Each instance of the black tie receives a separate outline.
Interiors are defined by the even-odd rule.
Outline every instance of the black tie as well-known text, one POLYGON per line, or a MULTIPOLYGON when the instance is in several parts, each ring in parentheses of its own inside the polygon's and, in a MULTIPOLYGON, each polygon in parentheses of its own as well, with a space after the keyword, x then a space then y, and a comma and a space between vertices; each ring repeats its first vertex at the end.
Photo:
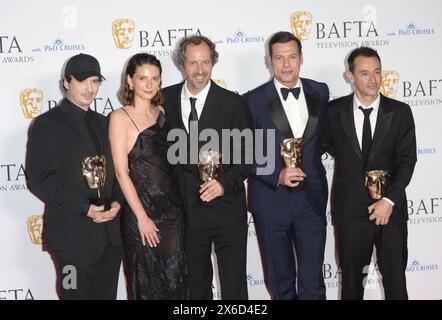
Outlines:
POLYGON ((364 109, 360 105, 359 108, 364 114, 363 130, 362 137, 362 153, 364 161, 366 162, 368 158, 368 154, 369 154, 372 142, 372 136, 370 120, 370 115, 373 110, 373 108, 368 108, 364 109))
POLYGON ((189 115, 189 132, 190 130, 190 121, 198 121, 198 116, 195 105, 197 99, 193 97, 188 98, 190 99, 191 111, 189 115))
POLYGON ((85 117, 86 126, 92 141, 99 156, 103 154, 103 149, 101 143, 101 142, 97 133, 97 129, 95 125, 94 117, 94 113, 93 111, 89 109, 86 113, 84 119, 85 117))
POLYGON ((297 88, 281 88, 281 92, 284 100, 287 100, 288 94, 291 92, 296 99, 300 98, 299 97, 300 91, 300 87, 295 87, 297 88))

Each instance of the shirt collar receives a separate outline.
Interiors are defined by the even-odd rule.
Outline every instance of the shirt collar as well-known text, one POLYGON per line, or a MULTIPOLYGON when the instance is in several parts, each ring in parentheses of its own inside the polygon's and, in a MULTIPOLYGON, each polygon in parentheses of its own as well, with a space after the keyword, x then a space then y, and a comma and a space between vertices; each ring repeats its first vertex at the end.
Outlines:
POLYGON ((366 106, 360 102, 355 93, 354 95, 353 102, 353 106, 354 110, 357 110, 361 105, 363 109, 373 108, 374 113, 375 112, 377 112, 379 108, 380 102, 380 95, 379 93, 377 97, 370 105, 366 106))
POLYGON ((191 97, 194 97, 200 102, 204 105, 206 99, 211 85, 211 81, 207 84, 205 88, 196 95, 191 94, 187 86, 187 80, 186 80, 183 85, 184 89, 182 92, 182 97, 187 100, 191 97))
POLYGON ((67 98, 65 98, 66 103, 64 104, 66 107, 65 109, 70 115, 78 117, 85 117, 87 113, 89 113, 93 112, 90 107, 87 112, 86 111, 80 107, 73 103, 67 98))
MULTIPOLYGON (((280 92, 280 89, 283 88, 288 88, 288 87, 279 82, 276 78, 274 78, 274 82, 276 89, 277 87, 278 92, 280 92)), ((298 80, 296 84, 293 88, 299 87, 302 91, 302 84, 299 78, 298 79, 298 80)))

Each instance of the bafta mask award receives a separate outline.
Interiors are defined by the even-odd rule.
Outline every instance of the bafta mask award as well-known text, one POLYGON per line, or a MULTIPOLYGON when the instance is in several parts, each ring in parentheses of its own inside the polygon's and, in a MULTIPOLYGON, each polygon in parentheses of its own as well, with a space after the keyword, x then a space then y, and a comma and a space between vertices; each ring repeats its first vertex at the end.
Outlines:
POLYGON ((281 151, 280 153, 283 159, 286 166, 293 168, 300 168, 303 152, 304 143, 302 138, 289 138, 284 140, 280 143, 280 147, 281 151))
POLYGON ((200 177, 203 182, 206 182, 219 177, 222 166, 222 160, 223 154, 215 151, 204 151, 200 152, 199 157, 199 162, 198 164, 200 177))
POLYGON ((388 170, 371 170, 365 172, 365 185, 367 189, 369 196, 374 200, 379 200, 385 195, 388 190, 390 183, 390 178, 388 170))
POLYGON ((97 196, 90 199, 90 203, 98 206, 105 205, 105 210, 109 210, 111 206, 109 197, 103 194, 103 191, 106 179, 106 159, 104 155, 99 156, 97 155, 95 156, 90 156, 84 158, 81 164, 81 171, 84 178, 88 187, 93 190, 97 190, 97 196))

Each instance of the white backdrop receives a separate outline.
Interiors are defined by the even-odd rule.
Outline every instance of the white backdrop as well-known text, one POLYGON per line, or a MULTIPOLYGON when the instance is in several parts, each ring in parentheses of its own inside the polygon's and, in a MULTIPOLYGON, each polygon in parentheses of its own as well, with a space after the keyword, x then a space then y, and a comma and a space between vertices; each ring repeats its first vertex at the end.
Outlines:
MULTIPOLYGON (((40 242, 42 203, 27 190, 24 169, 28 125, 33 117, 55 106, 62 96, 59 85, 63 63, 71 56, 84 51, 99 58, 106 79, 94 104, 97 111, 106 114, 120 106, 115 93, 119 90, 124 63, 131 55, 143 51, 155 54, 163 63, 163 85, 167 86, 183 79, 170 58, 178 38, 200 31, 216 42, 220 57, 218 64, 214 66, 213 78, 229 89, 243 93, 268 80, 271 76, 265 64, 265 43, 271 34, 280 30, 291 31, 291 14, 298 11, 307 11, 312 21, 308 38, 303 41, 304 61, 301 75, 325 82, 330 86, 331 98, 347 95, 352 90, 344 79, 345 59, 351 49, 361 45, 374 46, 382 57, 383 70, 390 70, 397 80, 387 94, 411 105, 417 127, 418 161, 413 179, 407 190, 409 201, 409 263, 406 272, 410 299, 442 299, 442 252, 437 244, 442 242, 442 191, 441 155, 442 77, 442 21, 439 16, 442 6, 438 0, 423 0, 415 2, 373 0, 368 3, 361 0, 258 1, 253 0, 213 2, 200 0, 127 1, 28 1, 18 0, 2 3, 0 14, 0 95, 1 99, 0 140, 0 299, 56 299, 54 267, 48 254, 42 251, 40 242), (118 19, 130 19, 125 46, 114 41, 112 23, 118 19), (34 112, 23 109, 24 99, 34 97, 34 112)), ((250 299, 269 299, 264 283, 253 220, 250 216, 247 260, 250 299)), ((335 257, 333 229, 329 222, 324 272, 328 299, 338 299, 339 271, 335 257)), ((367 276, 366 299, 382 299, 378 273, 374 262, 367 276)), ((330 181, 334 161, 323 157, 330 181)), ((118 297, 125 300, 124 280, 121 273, 118 297)), ((215 298, 219 296, 216 279, 214 285, 215 298)))

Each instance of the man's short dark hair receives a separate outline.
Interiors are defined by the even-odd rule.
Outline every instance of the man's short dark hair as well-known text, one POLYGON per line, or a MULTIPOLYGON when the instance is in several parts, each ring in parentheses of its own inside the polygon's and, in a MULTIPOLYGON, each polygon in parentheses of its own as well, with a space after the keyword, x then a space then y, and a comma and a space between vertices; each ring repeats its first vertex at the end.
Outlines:
POLYGON ((379 64, 381 61, 380 57, 377 52, 377 51, 369 47, 364 47, 364 46, 355 49, 351 52, 347 60, 348 66, 351 73, 353 73, 355 68, 355 64, 354 63, 355 59, 359 56, 368 57, 375 57, 379 60, 379 64))
POLYGON ((281 31, 274 33, 270 39, 268 44, 269 56, 272 57, 272 51, 273 53, 272 46, 276 43, 287 43, 291 41, 295 41, 297 43, 298 49, 298 53, 302 55, 302 44, 301 42, 296 36, 289 32, 284 31, 281 31))

